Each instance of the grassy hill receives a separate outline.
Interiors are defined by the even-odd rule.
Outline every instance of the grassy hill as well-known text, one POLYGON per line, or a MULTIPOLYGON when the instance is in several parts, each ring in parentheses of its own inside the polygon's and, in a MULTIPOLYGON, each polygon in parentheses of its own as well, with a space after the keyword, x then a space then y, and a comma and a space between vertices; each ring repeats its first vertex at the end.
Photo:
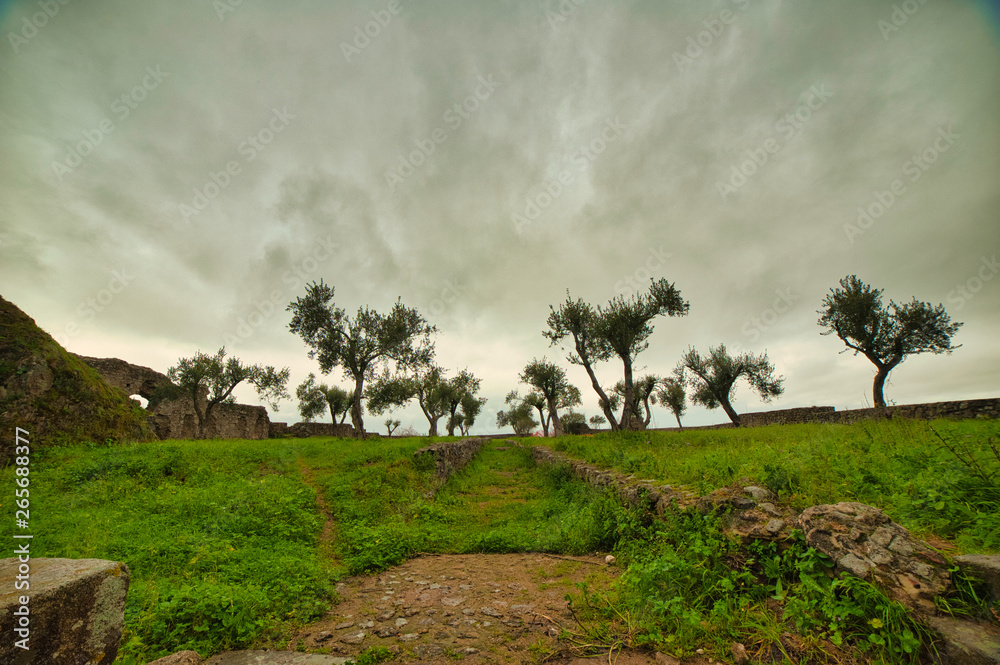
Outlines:
POLYGON ((0 432, 4 433, 0 445, 0 465, 7 463, 13 450, 14 427, 20 427, 29 431, 32 445, 39 448, 70 442, 87 441, 98 444, 151 438, 144 411, 120 391, 108 386, 94 370, 64 349, 30 317, 13 304, 0 296, 0 432))

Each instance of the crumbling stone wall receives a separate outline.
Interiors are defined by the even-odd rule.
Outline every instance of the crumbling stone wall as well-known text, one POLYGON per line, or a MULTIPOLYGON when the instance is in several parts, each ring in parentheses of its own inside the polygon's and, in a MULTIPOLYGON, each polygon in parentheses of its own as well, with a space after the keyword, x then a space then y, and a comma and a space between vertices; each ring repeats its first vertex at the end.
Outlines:
MULTIPOLYGON (((270 437, 270 422, 265 407, 237 404, 220 404, 214 407, 205 424, 205 437, 212 438, 266 439, 270 437)), ((79 356, 82 360, 96 370, 108 384, 123 391, 128 395, 138 394, 149 400, 156 389, 171 383, 167 376, 147 367, 134 365, 116 358, 103 359, 79 356)), ((194 438, 198 436, 197 417, 191 397, 184 395, 173 399, 162 400, 149 410, 149 423, 159 439, 173 439, 194 438)), ((203 389, 198 396, 199 406, 204 412, 207 401, 207 389, 203 389)))
POLYGON ((167 376, 148 367, 133 365, 117 358, 98 358, 78 356, 83 361, 98 372, 106 383, 123 391, 128 396, 137 394, 149 400, 156 388, 171 383, 167 376))
POLYGON ((432 455, 436 461, 437 473, 440 478, 444 479, 470 462, 486 442, 486 438, 471 438, 453 442, 445 442, 431 445, 415 451, 414 458, 418 458, 422 455, 432 455))
POLYGON ((352 425, 345 423, 328 423, 306 422, 296 423, 290 426, 286 423, 280 422, 271 422, 269 429, 269 438, 289 437, 296 438, 321 437, 354 438, 355 431, 352 425))
MULTIPOLYGON (((762 426, 780 424, 793 424, 818 422, 848 424, 861 421, 883 418, 883 410, 873 408, 838 411, 832 406, 816 406, 739 414, 743 426, 762 426)), ((920 420, 930 420, 944 418, 959 419, 1000 418, 1000 397, 980 399, 901 405, 886 407, 890 417, 920 420)), ((684 429, 715 429, 732 427, 731 422, 717 425, 686 427, 684 429)), ((656 428, 661 431, 672 431, 678 428, 656 428)))

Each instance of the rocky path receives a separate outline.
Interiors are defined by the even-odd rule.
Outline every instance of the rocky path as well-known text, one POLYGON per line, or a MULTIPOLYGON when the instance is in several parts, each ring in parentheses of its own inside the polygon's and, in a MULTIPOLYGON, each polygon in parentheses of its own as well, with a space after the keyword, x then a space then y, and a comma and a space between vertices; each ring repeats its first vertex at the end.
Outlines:
MULTIPOLYGON (((578 591, 575 584, 585 581, 591 589, 604 589, 622 571, 606 563, 603 555, 573 556, 526 553, 508 554, 423 555, 376 575, 351 577, 338 584, 339 601, 323 619, 304 628, 288 645, 297 651, 249 651, 221 654, 207 660, 204 665, 340 665, 375 645, 390 649, 395 655, 391 663, 436 665, 461 662, 469 665, 556 662, 566 664, 608 662, 607 654, 601 659, 585 658, 563 631, 579 632, 565 594, 578 591)), ((480 486, 484 506, 521 498, 516 473, 499 464, 496 473, 497 485, 480 486)), ((319 507, 327 517, 320 543, 332 557, 336 526, 320 496, 319 507)), ((646 652, 616 653, 612 661, 620 665, 661 663, 646 652)), ((301 463, 304 482, 314 486, 311 470, 301 463)), ((507 449, 493 444, 486 449, 494 454, 507 449)))

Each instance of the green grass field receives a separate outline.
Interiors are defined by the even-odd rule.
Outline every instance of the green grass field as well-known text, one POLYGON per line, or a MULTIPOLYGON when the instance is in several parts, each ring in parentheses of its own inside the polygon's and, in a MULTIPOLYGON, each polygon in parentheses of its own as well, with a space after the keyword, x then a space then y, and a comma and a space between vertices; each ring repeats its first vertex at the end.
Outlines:
MULTIPOLYGON (((683 656, 704 647, 723 656, 732 640, 743 640, 762 657, 819 662, 831 653, 861 662, 907 662, 929 646, 929 638, 895 605, 868 585, 825 577, 823 557, 796 542, 783 549, 762 545, 752 552, 725 538, 711 517, 681 513, 656 522, 625 509, 607 495, 572 478, 565 467, 535 467, 527 449, 498 442, 486 446, 473 462, 442 485, 427 461, 415 460, 412 453, 429 442, 427 438, 370 440, 164 441, 109 448, 81 444, 34 454, 31 472, 31 509, 35 556, 123 560, 132 572, 120 663, 141 663, 186 648, 207 655, 241 647, 284 648, 295 629, 320 616, 335 600, 335 582, 345 575, 382 570, 420 552, 452 553, 542 551, 572 554, 612 550, 627 567, 618 586, 600 598, 583 588, 574 601, 595 644, 648 645, 683 656), (780 637, 791 626, 802 636, 791 654, 780 637)), ((1000 462, 989 448, 1000 432, 995 421, 934 422, 944 442, 924 423, 899 422, 852 425, 813 425, 668 433, 655 432, 523 440, 528 445, 541 442, 591 462, 705 492, 743 478, 772 487, 793 507, 852 499, 878 506, 909 528, 949 539, 962 551, 988 552, 1000 549, 1000 462)), ((988 613, 969 588, 948 602, 957 612, 988 613)), ((0 473, 13 486, 12 467, 0 473)), ((14 502, 4 502, 12 520, 14 502)))

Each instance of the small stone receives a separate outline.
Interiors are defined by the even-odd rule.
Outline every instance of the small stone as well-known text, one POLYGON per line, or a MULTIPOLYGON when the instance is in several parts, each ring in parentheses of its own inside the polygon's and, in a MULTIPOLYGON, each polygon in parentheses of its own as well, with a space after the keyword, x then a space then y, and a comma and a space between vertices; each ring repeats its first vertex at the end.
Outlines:
POLYGON ((781 514, 773 503, 767 502, 758 503, 758 507, 766 513, 772 516, 780 518, 781 514))
POLYGON ((523 614, 532 612, 534 609, 534 604, 527 604, 525 605, 514 605, 510 607, 511 611, 518 614, 523 614))
POLYGON ((407 634, 399 635, 398 640, 405 642, 417 640, 420 637, 418 633, 409 633, 407 634))
POLYGON ((358 626, 359 628, 366 629, 372 628, 374 625, 374 621, 370 620, 359 623, 358 626))
POLYGON ((463 632, 456 635, 457 639, 475 639, 479 636, 477 634, 468 632, 463 632))
POLYGON ((359 632, 346 634, 340 638, 340 642, 345 644, 354 645, 359 644, 363 641, 366 636, 366 632, 360 631, 359 632))
POLYGON ((612 555, 608 554, 604 559, 605 563, 609 565, 615 562, 616 558, 612 555))
POLYGON ((387 610, 378 614, 376 618, 381 621, 386 621, 392 618, 395 612, 391 610, 387 610))
POLYGON ((460 586, 459 584, 459 589, 464 590, 468 590, 472 588, 472 585, 468 584, 461 584, 460 586))
POLYGON ((316 636, 315 641, 318 642, 323 642, 327 641, 333 637, 330 631, 322 631, 316 636))
POLYGON ((427 588, 434 590, 435 589, 440 589, 441 587, 442 586, 438 583, 432 583, 434 584, 429 584, 431 585, 427 588))
POLYGON ((395 621, 395 625, 397 628, 405 625, 408 623, 407 619, 403 618, 397 618, 395 621))
POLYGON ((473 655, 479 653, 479 650, 473 647, 465 647, 459 651, 465 655, 473 655))
POLYGON ((462 612, 464 615, 468 615, 470 616, 475 614, 475 610, 470 608, 466 608, 468 609, 463 609, 462 612))
POLYGON ((767 489, 756 486, 748 486, 743 488, 745 492, 759 502, 762 501, 770 501, 775 496, 767 489))
POLYGON ((419 609, 409 608, 408 608, 403 611, 404 616, 409 617, 415 616, 419 613, 419 609))
POLYGON ((391 628, 383 626, 374 631, 377 637, 383 638, 387 638, 392 636, 396 634, 396 631, 391 628))
POLYGON ((503 614, 494 609, 490 607, 484 607, 480 609, 481 613, 488 616, 498 618, 503 616, 503 614))
POLYGON ((464 602, 465 598, 455 597, 446 597, 441 599, 441 604, 452 607, 459 605, 464 602))
POLYGON ((341 630, 353 627, 355 625, 353 621, 344 621, 334 626, 334 630, 341 630))
POLYGON ((740 643, 734 642, 731 646, 730 651, 733 657, 734 663, 737 665, 744 665, 750 661, 744 645, 740 643))
POLYGON ((784 520, 776 519, 770 519, 765 526, 765 529, 770 533, 775 534, 779 532, 784 528, 785 524, 784 520))

